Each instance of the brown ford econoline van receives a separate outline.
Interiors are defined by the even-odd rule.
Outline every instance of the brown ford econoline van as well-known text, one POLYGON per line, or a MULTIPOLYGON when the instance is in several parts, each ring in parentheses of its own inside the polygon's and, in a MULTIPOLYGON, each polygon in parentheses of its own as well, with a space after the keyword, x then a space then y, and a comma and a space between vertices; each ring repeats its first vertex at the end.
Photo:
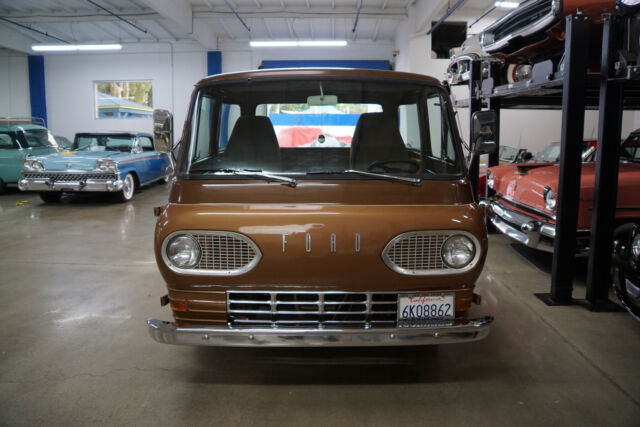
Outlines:
MULTIPOLYGON (((170 305, 175 322, 148 319, 150 336, 161 343, 230 346, 359 346, 435 344, 478 340, 487 336, 492 317, 468 318, 471 303, 481 300, 472 290, 484 264, 487 248, 484 212, 474 201, 448 94, 435 79, 419 75, 387 71, 332 69, 291 69, 243 72, 204 78, 196 86, 180 142, 173 148, 171 114, 161 110, 154 112, 154 144, 159 151, 176 153, 175 173, 167 205, 156 209, 155 254, 169 292, 161 302, 170 305)), ((476 153, 490 149, 493 120, 486 115, 474 117, 476 153)))

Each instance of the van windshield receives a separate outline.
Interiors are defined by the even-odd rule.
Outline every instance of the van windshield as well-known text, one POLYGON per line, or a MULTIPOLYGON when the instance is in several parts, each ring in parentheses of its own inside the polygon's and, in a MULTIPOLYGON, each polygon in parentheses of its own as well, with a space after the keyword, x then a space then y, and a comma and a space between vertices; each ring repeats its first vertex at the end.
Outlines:
POLYGON ((436 85, 420 83, 328 79, 324 80, 298 80, 233 83, 225 83, 204 87, 198 93, 192 121, 190 145, 188 149, 188 166, 190 174, 218 174, 258 172, 300 177, 330 174, 334 177, 351 176, 358 172, 367 172, 369 177, 380 174, 421 179, 444 176, 459 176, 462 172, 462 159, 452 129, 448 96, 436 85))

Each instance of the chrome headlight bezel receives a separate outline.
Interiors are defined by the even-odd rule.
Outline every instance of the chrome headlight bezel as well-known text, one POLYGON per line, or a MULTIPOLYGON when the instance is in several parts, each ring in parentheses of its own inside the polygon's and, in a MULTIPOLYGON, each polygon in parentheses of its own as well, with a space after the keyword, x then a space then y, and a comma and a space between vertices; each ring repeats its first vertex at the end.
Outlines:
POLYGON ((163 256, 167 264, 181 270, 187 270, 192 269, 197 266, 200 261, 202 254, 202 250, 198 241, 193 235, 185 234, 178 234, 168 239, 163 249, 163 256), (186 262, 180 262, 177 258, 177 254, 188 252, 187 254, 188 258, 186 262), (179 250, 176 247, 183 244, 183 249, 178 252, 171 253, 172 251, 179 250), (188 248, 184 248, 185 244, 188 248))
POLYGON ((630 249, 631 255, 633 258, 634 262, 640 262, 640 234, 636 234, 633 238, 631 242, 630 249))
POLYGON ((555 192, 548 186, 544 188, 544 192, 543 197, 545 205, 546 208, 551 211, 554 211, 557 204, 557 198, 555 192))
POLYGON ((427 276, 448 275, 461 274, 467 272, 475 267, 481 259, 482 251, 482 247, 477 237, 468 231, 446 229, 444 230, 430 230, 412 231, 399 234, 390 240, 386 245, 381 254, 381 257, 386 266, 396 273, 409 276, 427 276), (390 252, 394 246, 404 239, 416 236, 445 236, 443 243, 451 237, 461 235, 472 241, 475 249, 474 255, 469 263, 460 268, 453 268, 446 264, 442 258, 442 245, 435 250, 434 254, 442 264, 442 267, 423 269, 416 269, 406 268, 395 263, 390 256, 390 252))
POLYGON ((38 160, 25 158, 23 161, 23 167, 24 171, 29 172, 35 172, 44 170, 43 164, 38 160))
POLYGON ((487 170, 486 179, 487 187, 493 190, 494 188, 495 183, 495 179, 494 176, 490 170, 487 170))
POLYGON ((118 163, 110 159, 100 159, 96 161, 95 169, 104 172, 118 173, 118 163))
POLYGON ((452 234, 443 244, 440 251, 443 262, 449 267, 456 270, 466 267, 475 257, 477 250, 475 243, 468 236, 461 234, 452 234), (466 250, 467 252, 466 258, 463 262, 457 263, 455 261, 455 256, 451 253, 455 250, 466 250))

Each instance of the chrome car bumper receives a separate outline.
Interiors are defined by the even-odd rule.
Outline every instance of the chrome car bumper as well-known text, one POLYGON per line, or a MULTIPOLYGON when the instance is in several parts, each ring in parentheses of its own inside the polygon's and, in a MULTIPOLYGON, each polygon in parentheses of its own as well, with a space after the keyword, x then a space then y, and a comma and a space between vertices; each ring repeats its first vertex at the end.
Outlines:
POLYGON ((166 344, 212 346, 261 347, 289 347, 338 346, 346 347, 355 346, 401 346, 457 343, 481 340, 488 336, 493 318, 489 316, 470 320, 466 324, 450 326, 441 326, 414 328, 357 329, 286 329, 213 327, 209 328, 200 328, 178 327, 174 323, 153 319, 147 320, 148 329, 151 336, 155 341, 166 344))
POLYGON ((496 228, 501 232, 516 241, 532 248, 548 252, 553 252, 553 241, 555 237, 555 225, 544 222, 537 218, 509 209, 496 200, 492 200, 489 204, 488 214, 491 221, 496 228))
POLYGON ((91 192, 114 192, 122 190, 123 186, 123 181, 119 179, 115 180, 92 179, 73 181, 56 181, 44 178, 23 178, 18 183, 19 189, 23 191, 59 191, 76 192, 80 191, 91 192))

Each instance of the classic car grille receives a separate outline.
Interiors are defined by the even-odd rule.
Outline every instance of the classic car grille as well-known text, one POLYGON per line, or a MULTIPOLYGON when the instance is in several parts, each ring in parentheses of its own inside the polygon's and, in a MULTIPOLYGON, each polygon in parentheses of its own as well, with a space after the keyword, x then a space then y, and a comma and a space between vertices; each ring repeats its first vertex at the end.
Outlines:
POLYGON ((397 301, 398 297, 397 293, 307 292, 266 292, 228 291, 227 296, 227 311, 229 326, 234 327, 255 327, 288 328, 300 327, 311 328, 374 328, 395 327, 397 318, 397 301))
POLYGON ((487 30, 488 32, 492 32, 494 35, 494 40, 497 41, 516 31, 518 31, 538 21, 544 17, 552 13, 553 1, 551 0, 542 0, 537 2, 532 3, 531 6, 519 8, 509 16, 509 18, 498 23, 494 27, 487 30))
POLYGON ((255 265, 259 259, 259 251, 257 247, 251 240, 244 236, 236 233, 224 232, 208 232, 195 235, 201 247, 202 253, 200 261, 195 269, 225 272, 229 274, 245 272, 251 266, 255 265))
POLYGON ((115 174, 111 173, 75 173, 53 172, 31 172, 29 173, 23 173, 23 178, 42 179, 48 179, 52 181, 60 182, 81 181, 86 181, 87 179, 98 180, 117 180, 118 178, 115 174))
POLYGON ((443 261, 441 255, 441 250, 442 246, 451 233, 427 232, 411 232, 398 236, 391 241, 384 250, 382 255, 387 265, 393 266, 406 272, 426 272, 434 270, 441 270, 450 268, 443 261))

